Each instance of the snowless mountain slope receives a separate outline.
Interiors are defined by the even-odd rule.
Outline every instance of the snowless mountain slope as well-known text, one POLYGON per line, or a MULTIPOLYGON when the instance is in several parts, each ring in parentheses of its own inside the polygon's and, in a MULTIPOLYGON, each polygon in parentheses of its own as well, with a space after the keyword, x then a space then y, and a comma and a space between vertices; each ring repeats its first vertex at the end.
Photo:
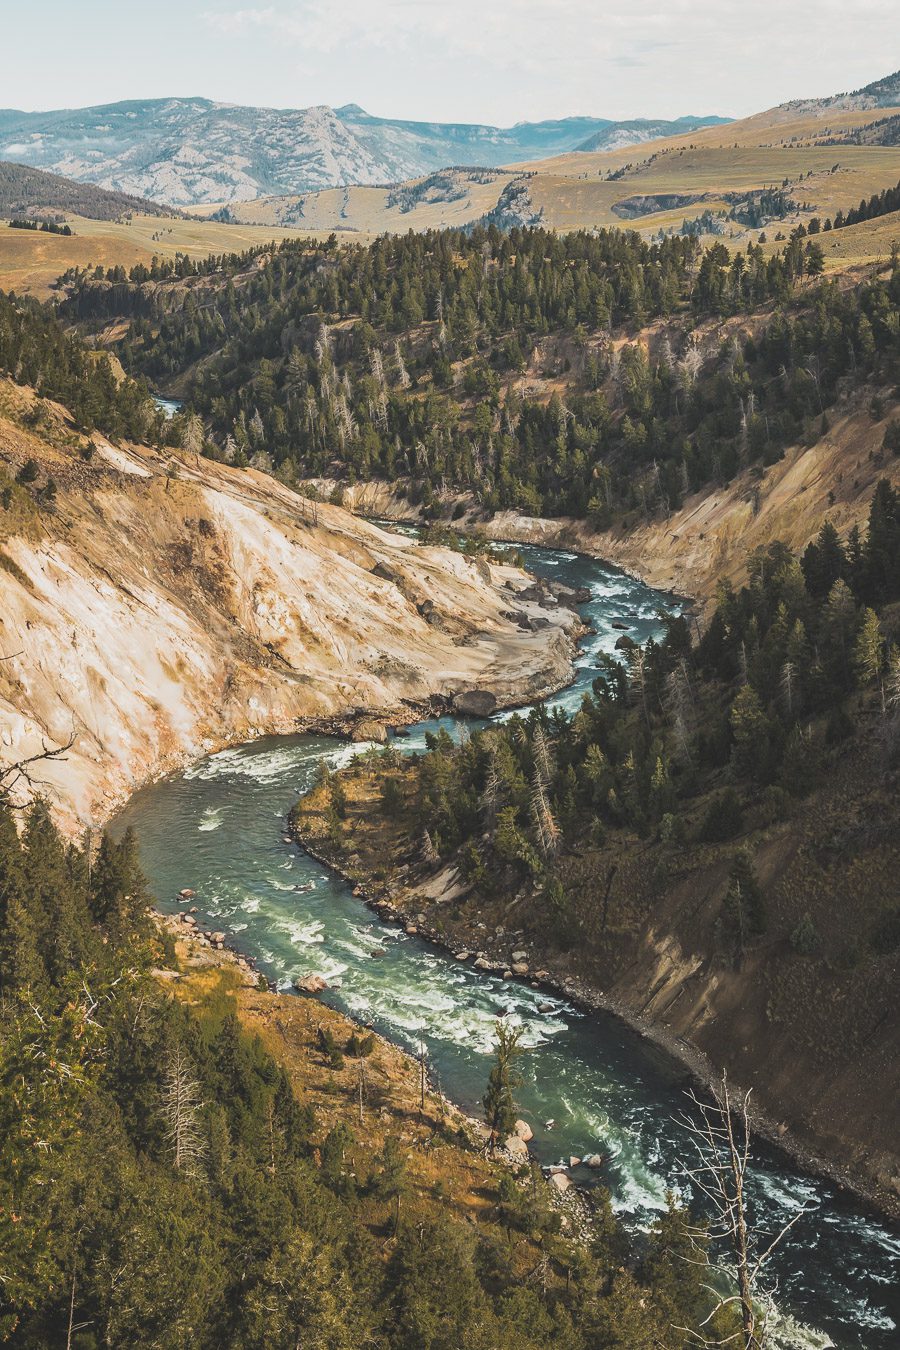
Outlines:
POLYGON ((132 193, 177 206, 229 203, 332 187, 393 183, 458 163, 489 167, 573 150, 590 138, 612 136, 618 145, 685 131, 722 120, 715 118, 619 123, 603 119, 577 118, 520 125, 507 129, 476 125, 424 123, 376 118, 352 104, 338 110, 325 106, 284 110, 223 104, 200 98, 170 99, 105 104, 85 109, 29 113, 0 110, 0 157, 42 168, 115 191, 132 193))

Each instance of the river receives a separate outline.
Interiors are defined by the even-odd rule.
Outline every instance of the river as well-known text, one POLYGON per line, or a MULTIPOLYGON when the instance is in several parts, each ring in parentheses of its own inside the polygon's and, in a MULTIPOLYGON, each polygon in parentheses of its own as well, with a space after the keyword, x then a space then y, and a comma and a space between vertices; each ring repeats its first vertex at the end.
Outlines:
MULTIPOLYGON (((535 1129, 532 1151, 545 1163, 598 1151, 611 1157, 602 1177, 627 1223, 644 1228, 665 1203, 667 1187, 678 1184, 678 1158, 689 1155, 685 1137, 673 1118, 685 1107, 685 1072, 611 1016, 585 1013, 524 983, 483 975, 398 927, 384 924, 354 898, 346 884, 283 837, 285 815, 310 784, 321 756, 338 766, 361 749, 331 738, 299 735, 265 739, 210 756, 181 775, 139 791, 118 819, 117 828, 132 824, 139 834, 143 864, 161 908, 175 911, 180 888, 194 888, 200 925, 226 931, 233 945, 256 958, 262 970, 287 991, 298 974, 321 973, 330 983, 324 999, 415 1052, 424 1041, 432 1077, 455 1102, 476 1114, 484 1090, 496 1017, 509 1011, 522 1021, 527 1046, 518 1105, 535 1129)), ((771 1268, 778 1281, 778 1345, 886 1350, 898 1346, 900 1233, 865 1212, 827 1183, 798 1173, 783 1157, 760 1147, 751 1188, 751 1210, 762 1230, 775 1231, 805 1203, 816 1206, 793 1227, 771 1268)), ((658 607, 675 601, 592 559, 528 547, 520 550, 533 573, 592 592, 581 613, 597 632, 583 643, 574 683, 549 703, 574 709, 597 672, 596 653, 613 650, 621 622, 638 641, 658 631, 658 607)), ((458 735, 456 720, 417 724, 398 747, 421 749, 426 731, 442 724, 458 735)))

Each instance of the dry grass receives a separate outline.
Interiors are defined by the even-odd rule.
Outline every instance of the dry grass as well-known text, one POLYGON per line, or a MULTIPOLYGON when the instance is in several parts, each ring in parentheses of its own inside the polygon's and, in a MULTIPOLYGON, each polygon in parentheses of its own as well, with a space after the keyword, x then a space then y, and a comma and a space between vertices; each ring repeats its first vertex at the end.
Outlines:
POLYGON ((180 252, 196 259, 223 252, 242 251, 286 238, 307 238, 315 231, 268 225, 263 227, 247 224, 227 225, 200 219, 165 219, 138 215, 128 223, 69 218, 75 234, 70 237, 10 229, 0 221, 0 289, 34 293, 41 299, 51 294, 55 280, 70 267, 130 267, 140 262, 149 265, 153 256, 173 257, 180 252))
MULTIPOLYGON (((478 183, 467 173, 453 173, 454 185, 465 194, 454 200, 425 201, 405 212, 398 203, 390 204, 391 189, 380 187, 362 187, 338 188, 297 196, 268 198, 258 201, 232 205, 231 211, 241 219, 277 224, 286 219, 295 225, 299 222, 310 230, 350 235, 356 241, 385 232, 404 233, 410 229, 422 230, 462 226, 491 210, 509 177, 500 170, 488 183, 478 183)), ((407 187, 427 181, 422 178, 409 181, 407 187)))
MULTIPOLYGON (((393 1044, 377 1036, 373 1052, 363 1061, 347 1056, 341 1069, 330 1068, 318 1045, 318 1028, 327 1029, 342 1047, 356 1027, 349 1019, 313 998, 270 994, 245 986, 230 960, 182 939, 176 944, 181 978, 171 985, 174 995, 198 1011, 220 1016, 233 1010, 246 1031, 258 1037, 270 1056, 287 1070, 299 1101, 315 1108, 317 1141, 342 1122, 350 1128, 359 1143, 351 1149, 350 1169, 364 1178, 389 1135, 399 1137, 405 1148, 412 1192, 406 1204, 449 1208, 457 1220, 470 1217, 489 1222, 496 1199, 496 1168, 477 1148, 462 1146, 453 1136, 474 1135, 466 1117, 429 1089, 424 1110, 420 1109, 418 1065, 393 1044), (364 1063, 366 1094, 362 1122, 359 1117, 359 1064, 364 1063)), ((526 1257, 529 1244, 522 1243, 522 1258, 526 1257)))

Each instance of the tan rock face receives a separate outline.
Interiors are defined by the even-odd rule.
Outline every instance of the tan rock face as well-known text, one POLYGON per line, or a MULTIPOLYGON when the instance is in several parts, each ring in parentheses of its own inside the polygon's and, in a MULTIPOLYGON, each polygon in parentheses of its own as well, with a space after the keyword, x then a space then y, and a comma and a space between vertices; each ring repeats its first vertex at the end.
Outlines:
POLYGON ((64 761, 41 766, 62 822, 71 830, 103 821, 139 785, 224 744, 296 729, 303 719, 363 711, 411 717, 403 703, 477 687, 508 703, 559 687, 569 677, 575 616, 560 611, 549 628, 527 633, 503 615, 511 603, 507 582, 524 589, 528 579, 514 568, 480 565, 451 550, 420 547, 333 506, 314 505, 264 475, 194 461, 179 463, 176 479, 166 477, 167 460, 148 450, 109 446, 100 439, 89 466, 73 453, 51 449, 0 415, 0 458, 12 474, 31 455, 52 471, 59 487, 56 506, 0 541, 0 653, 14 658, 0 663, 0 753, 6 762, 76 737, 64 761), (419 612, 430 601, 428 622, 419 612))

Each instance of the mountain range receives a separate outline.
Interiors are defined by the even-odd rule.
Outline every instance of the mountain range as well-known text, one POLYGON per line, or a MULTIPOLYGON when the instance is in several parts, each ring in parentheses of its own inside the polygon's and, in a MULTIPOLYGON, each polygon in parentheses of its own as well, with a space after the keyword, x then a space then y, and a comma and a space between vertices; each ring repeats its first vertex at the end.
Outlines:
POLYGON ((626 121, 580 117, 520 124, 504 129, 485 125, 416 122, 373 117, 353 103, 337 109, 326 106, 283 110, 218 103, 202 98, 171 98, 117 103, 76 110, 33 112, 0 109, 0 158, 55 172, 74 180, 183 207, 254 200, 260 196, 289 194, 333 187, 395 183, 457 164, 492 167, 580 150, 614 149, 727 121, 718 117, 684 117, 672 121, 639 119, 626 121))

